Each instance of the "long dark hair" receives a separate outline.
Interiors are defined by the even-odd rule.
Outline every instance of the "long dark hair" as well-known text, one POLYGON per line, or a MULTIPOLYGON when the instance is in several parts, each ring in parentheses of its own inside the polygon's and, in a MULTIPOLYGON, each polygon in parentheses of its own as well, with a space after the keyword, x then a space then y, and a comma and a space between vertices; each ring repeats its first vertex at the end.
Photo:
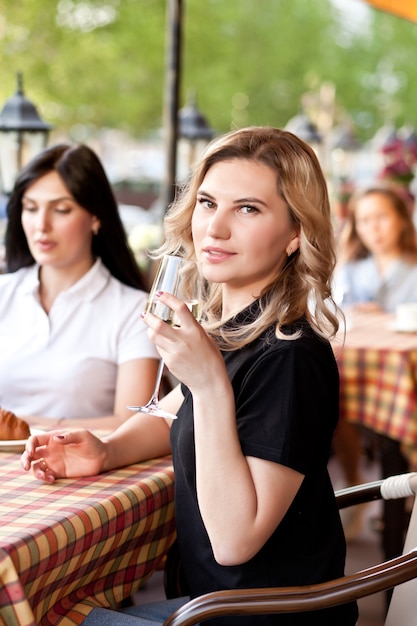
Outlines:
POLYGON ((128 286, 145 289, 145 284, 132 251, 128 244, 126 234, 120 217, 116 200, 109 181, 100 160, 91 148, 82 144, 58 144, 48 148, 36 156, 22 171, 18 177, 7 205, 8 222, 5 239, 7 272, 14 272, 21 268, 33 265, 35 261, 30 251, 21 221, 22 207, 22 198, 27 188, 36 181, 52 171, 56 171, 78 204, 100 220, 100 228, 97 235, 92 238, 92 252, 94 257, 99 257, 113 276, 128 286))

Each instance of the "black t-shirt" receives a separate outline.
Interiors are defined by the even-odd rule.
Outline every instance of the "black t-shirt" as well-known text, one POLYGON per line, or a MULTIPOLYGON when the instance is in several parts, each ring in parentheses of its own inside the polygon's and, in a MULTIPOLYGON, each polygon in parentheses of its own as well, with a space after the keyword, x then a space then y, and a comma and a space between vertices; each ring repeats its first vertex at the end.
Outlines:
MULTIPOLYGON (((223 589, 300 585, 322 582, 344 575, 345 540, 327 468, 332 435, 338 419, 339 385, 338 371, 330 344, 315 333, 304 319, 287 331, 302 329, 300 338, 284 340, 275 338, 275 329, 271 329, 243 349, 223 353, 235 396, 237 425, 243 454, 283 464, 305 475, 301 488, 280 524, 260 551, 246 563, 236 566, 222 566, 215 561, 199 509, 196 495, 192 397, 188 389, 183 385, 184 402, 171 429, 171 439, 176 480, 176 520, 180 552, 192 597, 223 589)), ((355 603, 330 610, 294 615, 219 618, 203 623, 217 625, 298 625, 302 624, 352 626, 356 623, 357 610, 355 603)), ((232 323, 238 325, 249 322, 260 311, 256 303, 235 317, 232 323)))

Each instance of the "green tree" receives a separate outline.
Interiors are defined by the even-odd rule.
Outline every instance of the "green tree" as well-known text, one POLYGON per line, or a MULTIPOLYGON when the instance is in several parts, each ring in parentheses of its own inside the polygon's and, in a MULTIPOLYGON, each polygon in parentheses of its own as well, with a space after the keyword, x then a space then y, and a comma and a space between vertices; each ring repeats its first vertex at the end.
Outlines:
MULTIPOLYGON (((197 91, 198 105, 218 132, 246 124, 271 124, 282 126, 296 113, 303 93, 318 90, 324 81, 335 84, 337 105, 353 117, 363 137, 370 136, 385 122, 417 124, 416 93, 414 61, 417 38, 417 24, 369 8, 370 21, 367 27, 349 32, 331 0, 226 0, 184 0, 181 97, 183 103, 189 88, 197 91)), ((0 87, 0 102, 14 94, 16 72, 23 71, 26 95, 37 105, 43 117, 64 132, 71 133, 81 126, 91 133, 102 127, 120 128, 138 136, 159 128, 162 119, 166 45, 166 0, 13 0, 0 0, 0 62, 3 69, 0 87)))

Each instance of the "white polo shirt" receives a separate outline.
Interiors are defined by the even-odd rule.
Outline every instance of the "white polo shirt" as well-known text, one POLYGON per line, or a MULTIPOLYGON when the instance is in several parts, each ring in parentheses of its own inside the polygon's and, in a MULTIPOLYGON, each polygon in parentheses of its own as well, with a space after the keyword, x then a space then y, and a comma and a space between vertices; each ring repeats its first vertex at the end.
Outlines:
POLYGON ((114 398, 118 365, 137 358, 159 358, 156 348, 148 338, 145 325, 140 316, 145 307, 147 296, 145 292, 126 286, 112 276, 99 258, 92 268, 72 287, 60 293, 47 316, 39 301, 39 267, 35 265, 10 274, 0 275, 0 406, 19 415, 37 415, 58 418, 86 418, 113 414, 114 398))

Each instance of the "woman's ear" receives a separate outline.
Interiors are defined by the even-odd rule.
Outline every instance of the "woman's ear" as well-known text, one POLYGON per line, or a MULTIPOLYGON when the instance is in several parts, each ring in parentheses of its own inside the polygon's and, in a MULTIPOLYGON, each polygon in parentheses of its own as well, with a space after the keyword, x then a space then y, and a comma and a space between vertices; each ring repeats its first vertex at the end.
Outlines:
POLYGON ((99 230, 101 226, 100 220, 97 217, 93 216, 92 223, 92 229, 93 235, 97 235, 99 230))
POLYGON ((290 256, 299 249, 300 245, 300 238, 297 234, 290 242, 286 248, 286 252, 288 256, 290 256))

